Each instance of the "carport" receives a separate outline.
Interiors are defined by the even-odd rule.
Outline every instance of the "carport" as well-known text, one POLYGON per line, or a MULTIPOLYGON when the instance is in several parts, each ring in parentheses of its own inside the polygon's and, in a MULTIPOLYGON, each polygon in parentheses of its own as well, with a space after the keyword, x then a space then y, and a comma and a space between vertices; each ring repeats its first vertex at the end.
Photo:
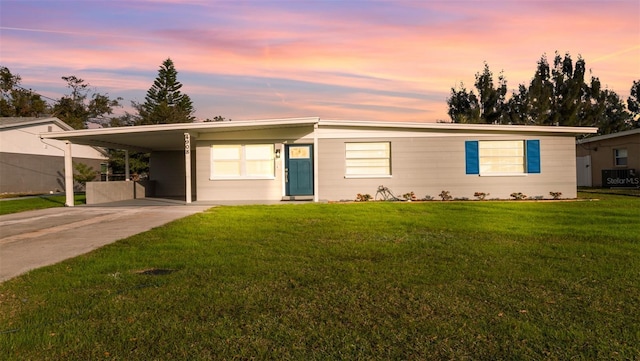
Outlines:
MULTIPOLYGON (((232 121, 151 125, 77 130, 45 133, 40 134, 41 139, 54 139, 66 142, 65 153, 65 178, 66 206, 72 207, 74 202, 73 181, 73 155, 71 151, 71 144, 78 144, 125 150, 126 154, 125 184, 131 184, 132 194, 142 191, 130 180, 128 156, 129 152, 146 152, 151 153, 150 172, 154 172, 154 167, 162 170, 156 171, 155 176, 166 182, 181 183, 181 195, 186 203, 191 203, 195 194, 195 152, 192 152, 197 138, 206 134, 245 130, 254 130, 296 126, 311 126, 317 123, 319 118, 311 118, 285 119, 276 119, 256 121, 232 121)), ((107 182, 114 184, 109 187, 116 187, 116 182, 107 182)))

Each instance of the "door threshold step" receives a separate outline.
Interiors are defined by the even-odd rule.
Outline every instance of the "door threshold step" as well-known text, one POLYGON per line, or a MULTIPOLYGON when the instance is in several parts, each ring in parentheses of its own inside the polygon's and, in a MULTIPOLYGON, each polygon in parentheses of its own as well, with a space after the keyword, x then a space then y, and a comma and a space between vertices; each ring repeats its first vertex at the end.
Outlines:
POLYGON ((312 201, 314 200, 314 196, 312 195, 305 195, 301 196, 284 196, 282 197, 282 201, 312 201))

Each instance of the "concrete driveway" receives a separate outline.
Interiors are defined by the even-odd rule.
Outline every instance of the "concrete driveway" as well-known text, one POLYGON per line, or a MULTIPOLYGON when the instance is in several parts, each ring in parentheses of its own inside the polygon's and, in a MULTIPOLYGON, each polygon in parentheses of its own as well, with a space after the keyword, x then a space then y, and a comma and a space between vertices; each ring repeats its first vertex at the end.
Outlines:
POLYGON ((212 205, 186 205, 178 203, 156 202, 149 200, 136 200, 99 206, 86 206, 55 208, 24 212, 0 216, 0 282, 7 280, 33 269, 52 264, 89 252, 102 246, 165 224, 177 219, 204 211, 212 205))

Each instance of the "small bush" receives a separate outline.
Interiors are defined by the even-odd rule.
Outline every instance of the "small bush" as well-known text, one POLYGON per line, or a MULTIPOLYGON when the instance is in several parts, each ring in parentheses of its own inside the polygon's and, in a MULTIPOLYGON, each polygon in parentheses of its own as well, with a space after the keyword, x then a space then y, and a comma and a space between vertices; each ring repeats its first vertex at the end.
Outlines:
POLYGON ((559 198, 563 195, 562 194, 561 192, 553 192, 553 191, 549 193, 551 195, 552 199, 556 200, 561 199, 559 198))
POLYGON ((403 194, 402 196, 405 200, 409 201, 413 201, 417 200, 417 198, 414 192, 412 190, 411 192, 403 194))
POLYGON ((475 192, 474 194, 474 198, 475 196, 477 200, 485 200, 486 197, 490 195, 490 193, 479 192, 475 192))
POLYGON ((527 198, 527 196, 520 192, 514 193, 516 192, 512 193, 511 192, 510 197, 511 197, 515 200, 523 200, 527 198))
POLYGON ((372 198, 373 197, 369 194, 362 194, 358 193, 355 200, 357 202, 363 202, 370 201, 372 198))
POLYGON ((449 201, 453 199, 453 197, 451 196, 449 191, 443 190, 439 195, 443 201, 449 201))

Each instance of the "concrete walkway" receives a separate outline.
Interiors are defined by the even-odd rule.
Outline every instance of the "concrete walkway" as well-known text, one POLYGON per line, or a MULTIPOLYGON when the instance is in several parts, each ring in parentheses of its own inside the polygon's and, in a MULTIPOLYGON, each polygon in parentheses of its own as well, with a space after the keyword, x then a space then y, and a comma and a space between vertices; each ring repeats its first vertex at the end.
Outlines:
POLYGON ((63 207, 24 212, 0 216, 0 282, 7 280, 33 269, 52 264, 86 253, 105 245, 168 223, 174 220, 206 210, 213 205, 186 205, 182 202, 162 202, 151 200, 135 200, 96 206, 63 207))

